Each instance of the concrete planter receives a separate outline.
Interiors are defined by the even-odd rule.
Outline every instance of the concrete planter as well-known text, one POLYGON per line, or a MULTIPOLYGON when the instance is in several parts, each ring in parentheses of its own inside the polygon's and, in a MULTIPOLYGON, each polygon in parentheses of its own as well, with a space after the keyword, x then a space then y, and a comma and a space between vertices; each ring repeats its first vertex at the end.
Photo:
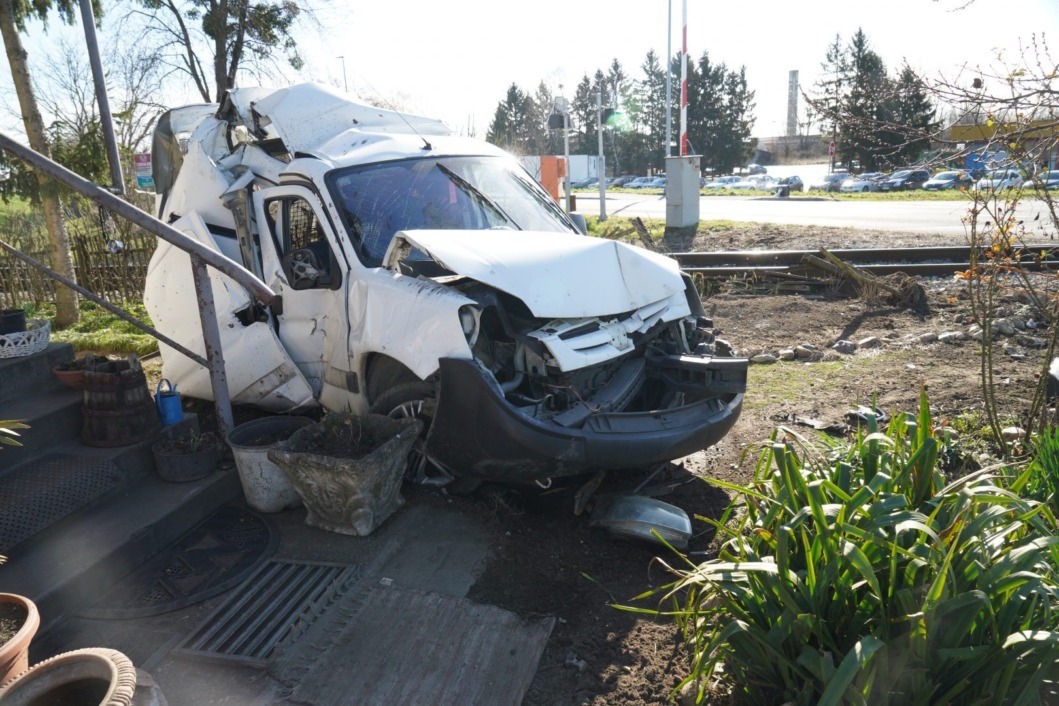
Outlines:
POLYGON ((302 498, 307 510, 306 524, 333 532, 358 536, 369 535, 405 502, 399 492, 410 451, 423 429, 423 422, 412 418, 392 419, 382 415, 370 414, 365 416, 331 415, 323 422, 300 430, 269 452, 269 458, 281 468, 302 498))

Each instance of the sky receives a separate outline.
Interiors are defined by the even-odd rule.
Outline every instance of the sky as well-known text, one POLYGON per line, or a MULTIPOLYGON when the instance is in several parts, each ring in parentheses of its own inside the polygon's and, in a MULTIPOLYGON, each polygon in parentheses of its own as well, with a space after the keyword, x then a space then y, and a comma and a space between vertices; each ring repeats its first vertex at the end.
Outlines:
MULTIPOLYGON (((582 76, 608 67, 616 57, 632 78, 642 78, 641 65, 649 49, 664 57, 670 28, 674 53, 681 49, 682 1, 672 0, 671 26, 668 22, 669 0, 538 0, 519 4, 482 0, 355 2, 315 0, 317 24, 304 23, 297 34, 306 66, 301 75, 289 70, 263 81, 277 87, 301 80, 317 80, 348 88, 364 98, 381 99, 408 111, 442 119, 456 131, 484 136, 496 107, 512 82, 531 94, 541 81, 570 98, 582 76)), ((1018 63, 1021 49, 1036 36, 1054 41, 1053 65, 1059 61, 1059 0, 858 0, 759 0, 741 3, 713 0, 687 0, 687 38, 689 54, 696 59, 706 50, 713 62, 725 62, 731 70, 745 65, 749 87, 756 92, 754 136, 780 135, 786 131, 788 72, 798 69, 802 88, 811 92, 829 44, 839 35, 845 44, 859 27, 892 72, 904 62, 929 76, 956 77, 960 64, 985 67, 1018 63)), ((34 25, 25 40, 31 61, 47 51, 61 35, 80 41, 80 27, 64 28, 53 22, 47 35, 34 25)), ((0 68, 1 125, 10 131, 17 112, 9 71, 0 68)), ((173 91, 173 104, 196 101, 191 92, 173 91)), ((100 40, 105 44, 109 24, 105 17, 100 40)), ((679 100, 679 85, 674 80, 674 102, 679 100)))

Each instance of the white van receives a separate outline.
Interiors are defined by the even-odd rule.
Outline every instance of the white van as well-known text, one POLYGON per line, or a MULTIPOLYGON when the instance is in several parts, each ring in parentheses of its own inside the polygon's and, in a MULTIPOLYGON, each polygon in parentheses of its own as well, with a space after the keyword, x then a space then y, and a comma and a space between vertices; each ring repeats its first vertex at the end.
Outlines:
MULTIPOLYGON (((226 276, 211 270, 228 384, 233 401, 281 412, 309 407, 418 416, 428 423, 419 475, 440 485, 452 478, 530 481, 583 472, 592 468, 635 468, 681 457, 714 444, 734 425, 741 408, 748 364, 715 339, 690 278, 669 258, 621 242, 582 236, 561 209, 510 155, 484 142, 455 137, 441 122, 358 104, 328 86, 308 84, 281 89, 233 89, 222 105, 189 106, 165 113, 156 130, 153 154, 160 219, 254 271, 281 296, 281 302, 266 309, 226 276)), ((145 300, 156 328, 193 350, 204 351, 188 255, 161 241, 150 265, 145 300)), ((184 394, 208 400, 212 395, 207 371, 163 344, 163 372, 184 394)))

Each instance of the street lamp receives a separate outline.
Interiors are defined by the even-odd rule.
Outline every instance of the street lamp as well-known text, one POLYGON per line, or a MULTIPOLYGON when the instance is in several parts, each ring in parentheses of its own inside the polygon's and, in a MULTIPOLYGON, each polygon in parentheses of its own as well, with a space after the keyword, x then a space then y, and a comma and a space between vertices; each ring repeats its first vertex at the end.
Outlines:
POLYGON ((346 74, 346 64, 344 55, 336 57, 342 61, 344 91, 348 94, 348 84, 346 74))

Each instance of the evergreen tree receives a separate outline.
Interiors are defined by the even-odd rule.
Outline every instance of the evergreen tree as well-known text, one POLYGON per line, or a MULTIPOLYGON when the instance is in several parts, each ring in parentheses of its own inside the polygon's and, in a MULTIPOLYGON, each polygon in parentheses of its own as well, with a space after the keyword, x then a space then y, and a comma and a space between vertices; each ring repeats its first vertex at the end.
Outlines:
POLYGON ((844 161, 857 160, 864 171, 874 171, 887 163, 883 155, 889 151, 877 133, 877 129, 885 119, 885 98, 888 86, 885 66, 882 60, 870 47, 867 38, 862 29, 858 29, 847 48, 849 89, 841 101, 841 114, 838 121, 838 156, 844 161))
POLYGON ((935 108, 921 79, 908 67, 904 67, 894 86, 891 102, 890 119, 893 125, 893 131, 897 134, 892 162, 896 166, 907 165, 917 160, 921 154, 929 148, 930 134, 937 129, 938 123, 935 118, 935 108))
POLYGON ((531 126, 536 112, 532 99, 516 85, 512 83, 504 100, 498 105, 492 121, 485 140, 517 155, 528 155, 531 141, 531 126))

